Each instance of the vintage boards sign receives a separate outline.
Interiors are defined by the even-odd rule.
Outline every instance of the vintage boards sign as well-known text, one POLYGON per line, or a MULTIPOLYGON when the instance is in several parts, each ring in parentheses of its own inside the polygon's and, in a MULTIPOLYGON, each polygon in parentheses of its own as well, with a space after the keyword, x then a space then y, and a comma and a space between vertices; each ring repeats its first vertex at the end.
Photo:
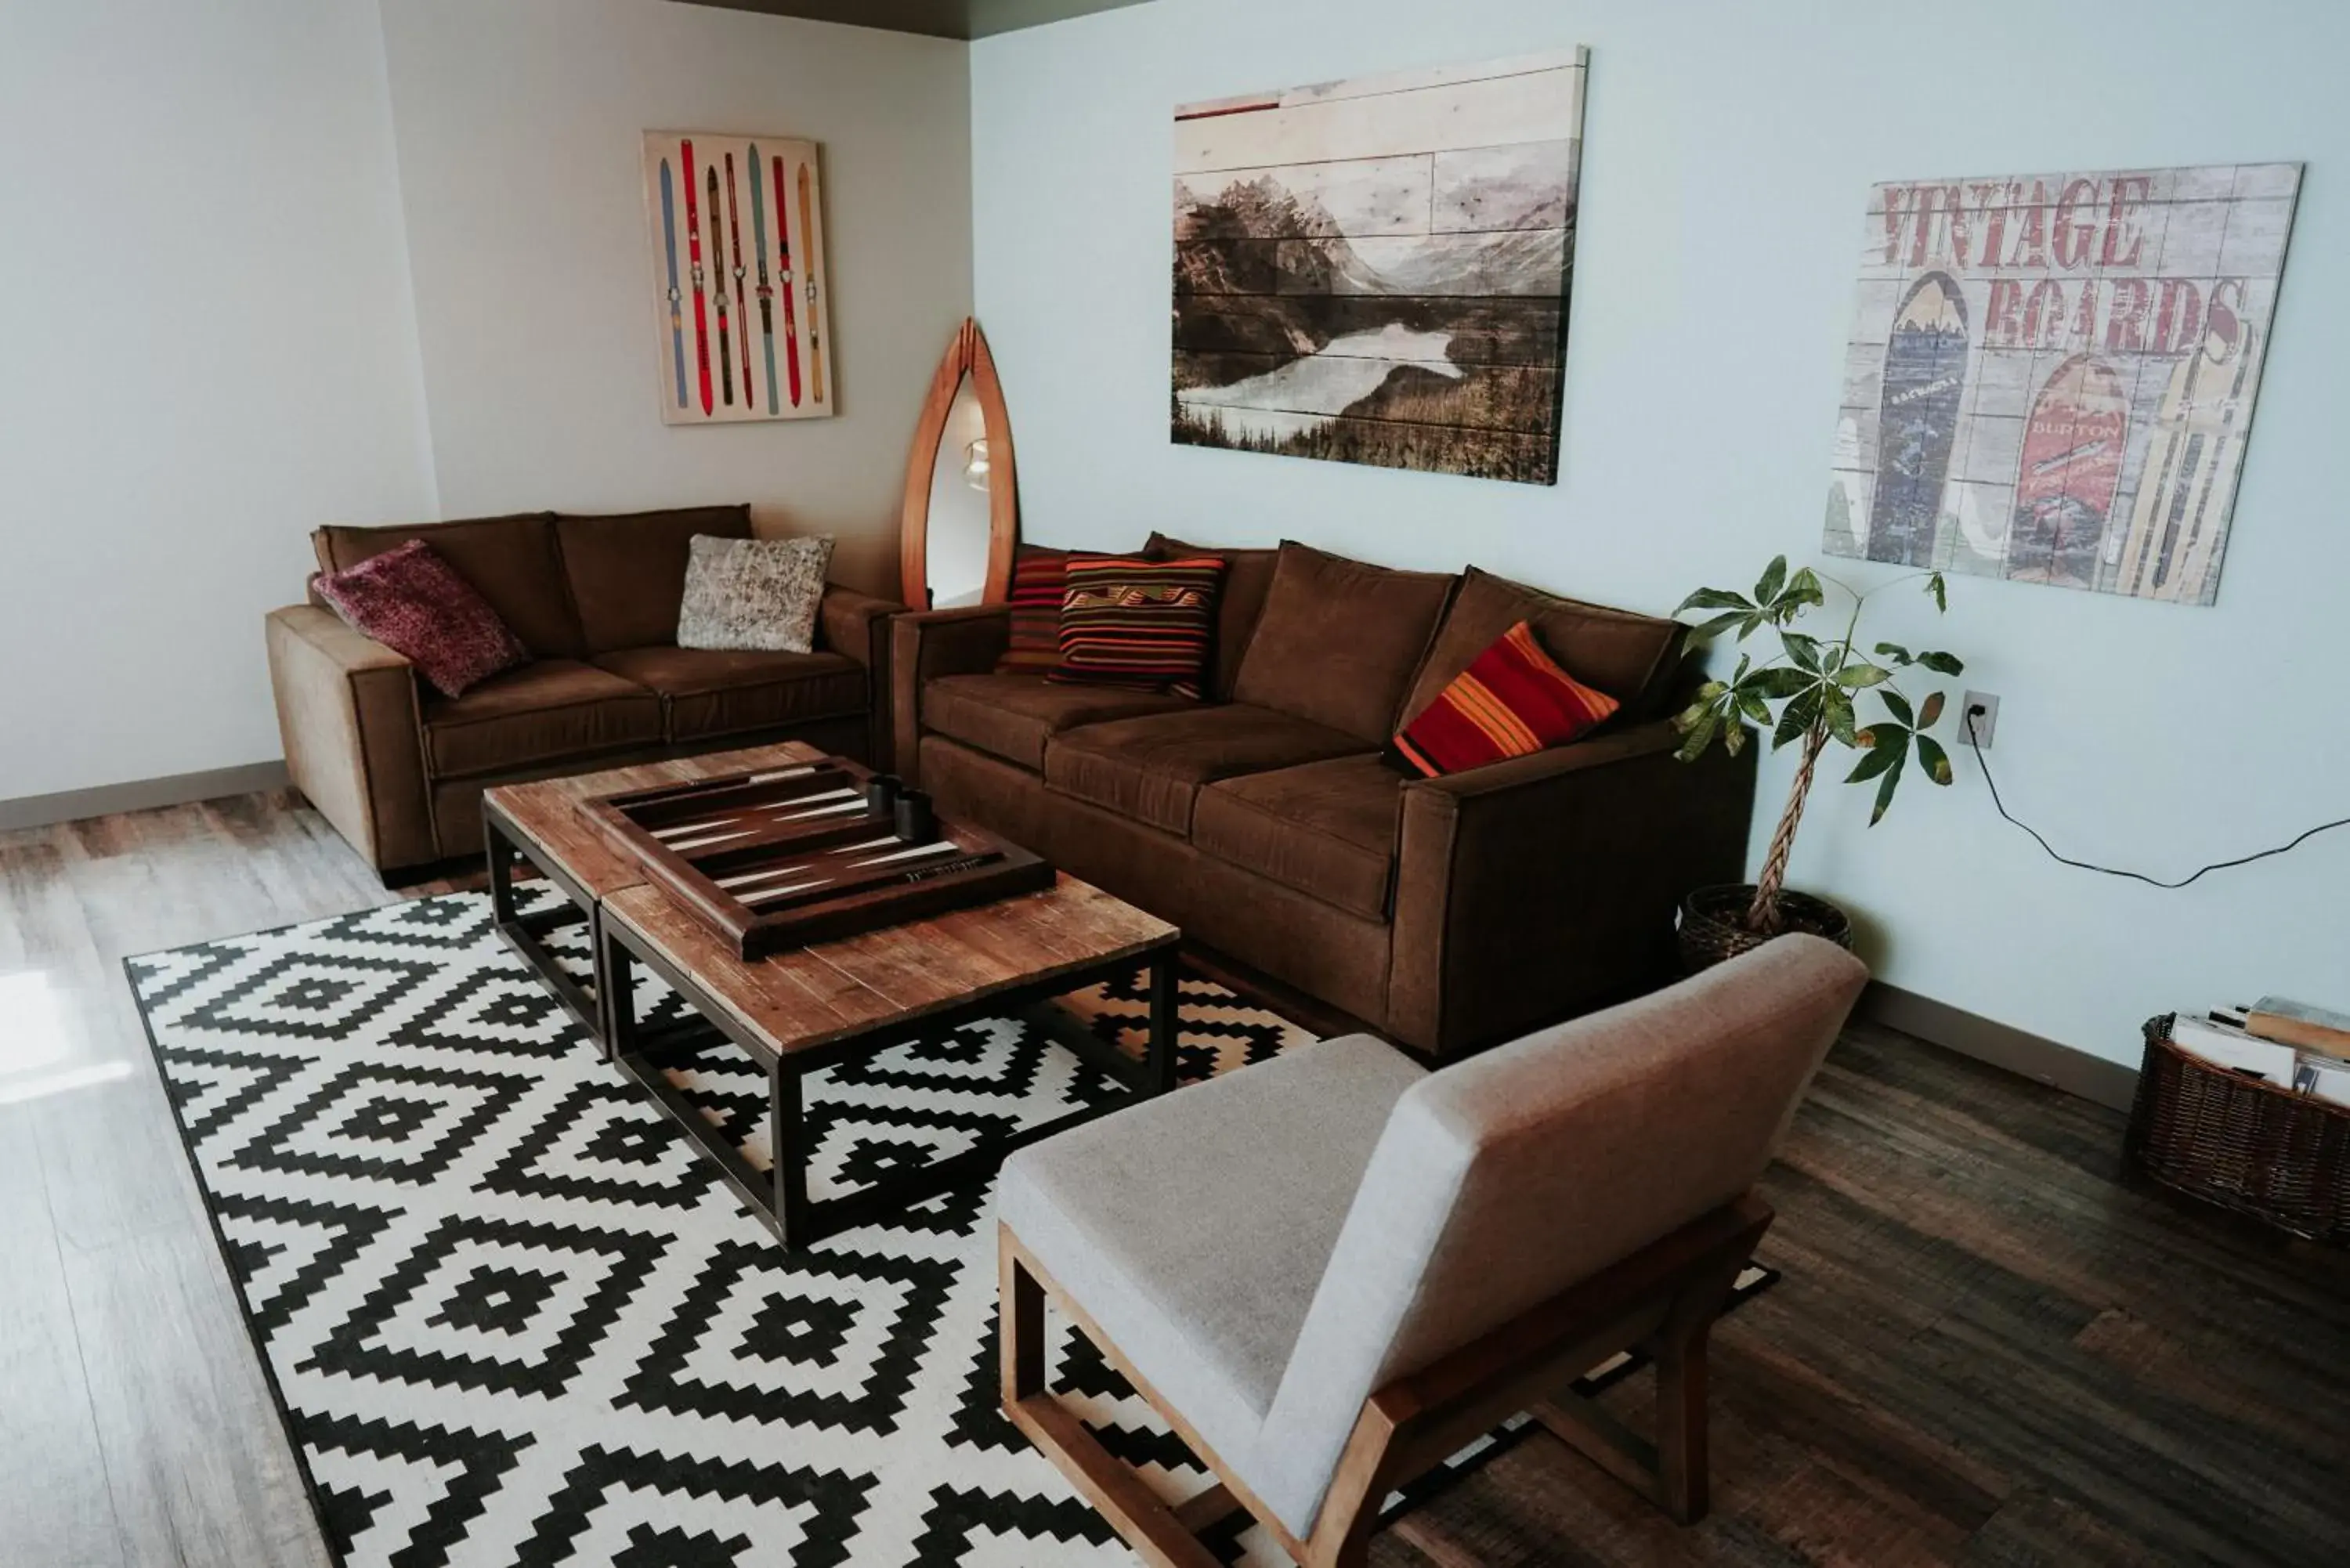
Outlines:
POLYGON ((2209 605, 2214 597, 2301 176, 2297 163, 1893 182, 1875 187, 1869 203, 1825 530, 1827 553, 2098 591, 2209 605))
POLYGON ((643 137, 645 202, 650 234, 661 417, 670 424, 703 424, 827 417, 835 411, 820 172, 816 144, 800 139, 653 130, 643 137))

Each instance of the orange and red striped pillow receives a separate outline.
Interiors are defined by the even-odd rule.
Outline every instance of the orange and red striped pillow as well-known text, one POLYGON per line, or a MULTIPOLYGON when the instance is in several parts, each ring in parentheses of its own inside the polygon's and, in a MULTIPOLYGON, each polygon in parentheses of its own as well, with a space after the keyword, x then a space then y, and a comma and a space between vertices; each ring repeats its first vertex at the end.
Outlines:
POLYGON ((995 664, 995 672, 1045 672, 1060 664, 1058 632, 1069 552, 1024 545, 1017 551, 1007 598, 1010 624, 1009 644, 995 664))
POLYGON ((1566 743, 1607 720, 1620 707, 1616 699, 1575 681, 1540 648, 1527 621, 1520 621, 1480 655, 1393 738, 1397 752, 1424 776, 1435 777, 1566 743))
POLYGON ((1216 623, 1216 602, 1226 562, 1218 556, 1159 561, 1123 557, 1073 557, 1066 566, 1066 587, 1059 624, 1059 666, 1047 672, 1050 680, 1123 686, 1199 697, 1216 623))

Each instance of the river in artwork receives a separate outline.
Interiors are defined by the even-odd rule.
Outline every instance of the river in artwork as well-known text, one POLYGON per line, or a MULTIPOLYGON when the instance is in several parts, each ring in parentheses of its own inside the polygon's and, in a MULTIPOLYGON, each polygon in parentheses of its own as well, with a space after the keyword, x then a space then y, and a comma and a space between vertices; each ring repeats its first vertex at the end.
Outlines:
POLYGON ((1228 385, 1183 389, 1177 396, 1203 418, 1215 418, 1232 436, 1277 441, 1318 428, 1375 391, 1403 364, 1411 364, 1457 381, 1466 373, 1447 358, 1452 332, 1415 330, 1391 322, 1377 333, 1358 333, 1334 339, 1319 350, 1271 371, 1228 385))

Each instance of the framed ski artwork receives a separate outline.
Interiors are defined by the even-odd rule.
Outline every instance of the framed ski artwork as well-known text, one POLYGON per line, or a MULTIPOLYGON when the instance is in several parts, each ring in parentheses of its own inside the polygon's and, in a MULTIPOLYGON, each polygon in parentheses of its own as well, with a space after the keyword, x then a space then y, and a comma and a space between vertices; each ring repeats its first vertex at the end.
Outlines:
POLYGON ((1875 187, 1868 205, 1825 526, 1826 553, 2098 592, 2206 605, 2214 600, 2300 183, 2301 164, 2281 163, 1893 182, 1875 187))
POLYGON ((643 136, 643 171, 651 259, 660 413, 665 423, 694 425, 829 417, 835 411, 828 298, 819 158, 815 142, 785 137, 650 130, 643 136))

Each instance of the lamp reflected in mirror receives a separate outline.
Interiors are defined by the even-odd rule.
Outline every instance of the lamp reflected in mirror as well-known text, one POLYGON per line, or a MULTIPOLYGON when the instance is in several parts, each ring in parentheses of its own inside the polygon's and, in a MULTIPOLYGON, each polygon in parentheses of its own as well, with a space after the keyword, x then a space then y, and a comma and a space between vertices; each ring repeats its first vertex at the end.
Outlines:
POLYGON ((1002 603, 1007 595, 1017 532, 1017 503, 1010 430, 992 358, 975 323, 964 322, 937 369, 909 458, 901 529, 901 599, 910 607, 936 608, 1002 603))

